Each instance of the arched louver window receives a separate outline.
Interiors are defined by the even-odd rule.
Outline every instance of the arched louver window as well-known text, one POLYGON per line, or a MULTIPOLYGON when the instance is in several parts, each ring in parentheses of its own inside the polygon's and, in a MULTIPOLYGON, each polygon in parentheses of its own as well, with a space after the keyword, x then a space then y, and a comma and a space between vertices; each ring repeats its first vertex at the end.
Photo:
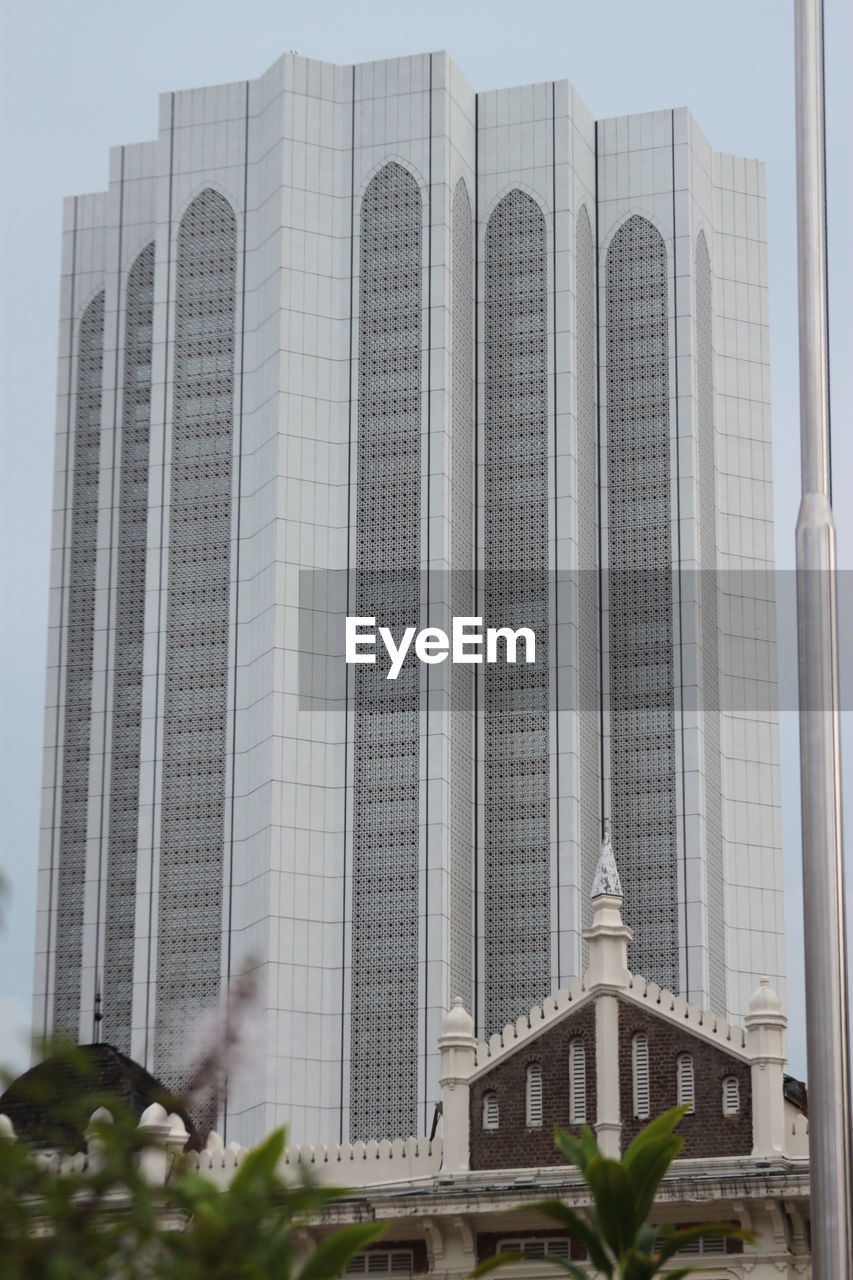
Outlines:
MULTIPOLYGON (((378 704, 373 667, 356 666, 352 684, 353 744, 352 920, 350 1121, 353 1138, 380 1138, 388 1129, 409 1133, 415 1124, 418 1071, 419 825, 420 676, 417 663, 407 663, 399 674, 388 710, 378 704), (381 742, 394 754, 394 787, 376 765, 381 742), (386 1011, 377 1027, 376 1009, 386 1011)), ((400 165, 391 161, 372 178, 363 195, 360 220, 355 542, 355 611, 371 614, 379 592, 386 603, 388 626, 402 625, 420 609, 422 445, 422 421, 423 199, 416 179, 400 165)))
POLYGON ((501 626, 528 626, 536 631, 536 664, 489 663, 483 670, 483 789, 485 1025, 488 1032, 496 1031, 527 1009, 548 989, 551 959, 550 920, 551 835, 548 791, 549 673, 549 487, 548 234, 543 212, 527 193, 515 188, 502 198, 487 221, 484 250, 484 325, 481 525, 484 615, 501 619, 501 626), (524 884, 524 907, 519 906, 517 888, 524 884))
POLYGON ((584 1041, 579 1037, 570 1040, 569 1051, 570 1098, 570 1123, 574 1125, 580 1125, 587 1123, 586 1090, 586 1058, 584 1041))
POLYGON ((634 1118, 642 1120, 648 1119, 650 1114, 649 1069, 648 1041, 646 1033, 639 1032, 634 1035, 632 1042, 633 1098, 634 1118))
POLYGON ((102 290, 91 300, 79 321, 76 394, 71 463, 72 488, 68 527, 69 535, 64 583, 66 602, 64 715, 59 832, 57 909, 54 954, 53 1031, 78 1038, 80 1010, 90 757, 90 726, 92 706, 100 462, 100 447, 105 296, 102 290))
POLYGON ((677 1062, 677 1105, 688 1107, 687 1114, 693 1114, 695 1109, 695 1089, 693 1059, 689 1053, 679 1055, 677 1062))
POLYGON ((137 886, 136 871, 139 809, 148 508, 155 253, 153 242, 139 253, 129 271, 126 292, 123 398, 121 429, 113 672, 112 737, 103 981, 103 1040, 127 1054, 131 1052, 135 913, 137 886))
MULTIPOLYGON (((154 1064, 164 1086, 180 1093, 189 1086, 184 1066, 192 1042, 190 1028, 200 1011, 217 1003, 220 993, 228 706, 229 628, 231 602, 232 470, 237 262, 237 223, 231 207, 222 196, 208 187, 195 198, 182 217, 178 230, 175 275, 174 359, 164 681, 158 947, 154 1064)), ((201 1124, 214 1124, 216 1107, 210 1102, 204 1119, 196 1112, 201 1124)))
POLYGON ((722 1089, 722 1112, 724 1116, 738 1115, 740 1111, 740 1092, 738 1079, 733 1076, 728 1076, 723 1080, 722 1089))
POLYGON ((658 230, 647 219, 634 214, 616 231, 606 256, 607 531, 610 639, 609 649, 612 834, 623 865, 624 913, 635 930, 629 950, 629 967, 669 990, 678 990, 678 863, 676 831, 674 657, 670 427, 670 376, 667 249, 658 230), (638 713, 638 689, 648 712, 638 713))
POLYGON ((543 1120, 543 1100, 541 1064, 532 1062, 527 1068, 526 1091, 526 1122, 528 1127, 541 1127, 543 1120))
POLYGON ((495 1092, 491 1091, 485 1094, 483 1098, 483 1106, 482 1125, 483 1129, 492 1130, 497 1130, 499 1127, 499 1106, 498 1097, 495 1092))

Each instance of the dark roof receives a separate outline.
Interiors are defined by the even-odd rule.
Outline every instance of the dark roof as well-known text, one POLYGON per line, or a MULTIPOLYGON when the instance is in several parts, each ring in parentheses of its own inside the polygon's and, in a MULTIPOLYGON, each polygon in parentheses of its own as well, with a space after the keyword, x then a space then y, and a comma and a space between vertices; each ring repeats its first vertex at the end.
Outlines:
POLYGON ((799 1109, 804 1116, 808 1117, 808 1095, 806 1083, 789 1075, 785 1075, 783 1087, 785 1098, 799 1109))
POLYGON ((74 1151, 82 1149, 89 1117, 96 1106, 110 1107, 110 1102, 121 1104, 137 1117, 155 1101, 179 1115, 191 1137, 195 1134, 195 1126, 181 1103, 142 1066, 108 1044, 90 1044, 55 1053, 30 1069, 11 1083, 0 1098, 0 1114, 7 1114, 19 1139, 41 1146, 55 1146, 74 1151))

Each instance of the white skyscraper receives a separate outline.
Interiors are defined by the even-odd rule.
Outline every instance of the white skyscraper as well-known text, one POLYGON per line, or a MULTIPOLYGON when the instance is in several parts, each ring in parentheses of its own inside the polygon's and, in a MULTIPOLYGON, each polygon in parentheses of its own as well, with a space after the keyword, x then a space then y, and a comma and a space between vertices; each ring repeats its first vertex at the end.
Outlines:
POLYGON ((284 1121, 297 1141, 406 1134, 428 1125, 438 1093, 435 1045, 448 1003, 460 994, 488 1035, 582 971, 589 893, 604 817, 611 822, 636 970, 701 1004, 740 1017, 762 973, 783 985, 763 166, 712 150, 684 108, 595 122, 567 81, 476 94, 443 52, 349 67, 284 55, 259 80, 163 95, 158 140, 112 151, 108 192, 70 198, 65 213, 55 505, 35 1023, 90 1040, 99 1035, 179 1088, 196 1041, 194 1021, 247 966, 257 979, 264 1046, 227 1100, 227 1134, 249 1143, 284 1121), (345 704, 305 699, 305 570, 335 572, 350 612, 398 628, 455 612, 537 632, 533 667, 406 664, 385 705, 373 667, 346 667, 345 704))

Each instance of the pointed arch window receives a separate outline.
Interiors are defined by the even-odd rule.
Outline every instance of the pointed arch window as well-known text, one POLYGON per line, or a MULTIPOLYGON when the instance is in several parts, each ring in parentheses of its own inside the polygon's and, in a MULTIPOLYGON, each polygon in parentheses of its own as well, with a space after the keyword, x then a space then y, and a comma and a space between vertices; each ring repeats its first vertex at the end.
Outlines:
POLYGON ((738 1078, 734 1076, 727 1076, 722 1083, 722 1115, 731 1116, 740 1114, 740 1090, 738 1078))
POLYGON ((687 1114, 693 1114, 695 1110, 695 1085, 693 1060, 691 1054, 683 1053, 677 1058, 677 1105, 688 1107, 687 1114))
POLYGON ((570 1110, 570 1124, 575 1125, 581 1125, 587 1123, 586 1072, 586 1060, 585 1045, 582 1037, 575 1037, 569 1043, 570 1110))
POLYGON ((644 1120, 649 1118, 650 1112, 649 1068, 648 1040, 645 1032, 638 1032, 633 1036, 632 1045, 633 1097, 633 1112, 636 1119, 644 1120))
POLYGON ((483 1098, 483 1103, 482 1126, 484 1130, 497 1130, 499 1127, 499 1103, 497 1093, 493 1091, 488 1091, 483 1098))
POLYGON ((526 1122, 528 1127, 541 1127, 543 1120, 543 1094, 541 1064, 537 1063, 530 1063, 527 1068, 526 1089, 526 1122))

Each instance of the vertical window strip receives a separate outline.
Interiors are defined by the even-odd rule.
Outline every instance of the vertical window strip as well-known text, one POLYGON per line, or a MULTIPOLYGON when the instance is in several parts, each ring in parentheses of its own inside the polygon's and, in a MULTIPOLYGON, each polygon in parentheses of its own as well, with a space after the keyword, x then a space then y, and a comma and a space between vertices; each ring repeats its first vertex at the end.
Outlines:
POLYGON ((526 1122, 528 1127, 541 1127, 543 1120, 543 1095, 541 1065, 537 1063, 530 1063, 527 1069, 526 1088, 526 1122))
POLYGON ((489 1130, 497 1130, 499 1127, 499 1104, 497 1094, 493 1091, 489 1091, 484 1095, 483 1102, 483 1128, 489 1130))
POLYGON ((139 803, 148 503, 152 342, 155 251, 153 242, 141 251, 130 269, 126 291, 123 399, 121 426, 115 634, 113 653, 113 693, 110 764, 110 792, 103 988, 103 1039, 128 1055, 131 1047, 137 847, 139 803))
POLYGON ((67 576, 64 585, 66 597, 65 668, 56 930, 54 969, 53 1032, 66 1034, 76 1041, 79 1031, 86 858, 97 553, 105 296, 102 290, 88 305, 81 318, 78 337, 76 398, 71 463, 73 471, 67 576))
MULTIPOLYGON (((382 703, 384 672, 377 667, 356 666, 353 682, 352 911, 350 1123, 353 1140, 382 1139, 386 1134, 415 1132, 417 1091, 420 748, 420 676, 417 663, 406 663, 393 686, 393 701, 382 703)), ((393 161, 376 173, 363 194, 360 226, 355 547, 355 601, 358 614, 377 613, 377 598, 387 602, 381 613, 394 634, 419 616, 421 583, 423 199, 415 178, 393 161)))
POLYGON ((586 1080, 586 1057, 584 1041, 579 1037, 575 1037, 570 1041, 569 1050, 570 1097, 570 1122, 574 1125, 581 1125, 587 1123, 586 1080))
POLYGON ((640 1032, 634 1035, 632 1042, 633 1100, 634 1118, 642 1120, 648 1119, 650 1114, 649 1061, 647 1034, 640 1032))
POLYGON ((729 1076, 724 1079, 722 1088, 723 1102, 723 1115, 728 1116, 736 1115, 740 1113, 740 1093, 739 1082, 737 1078, 733 1076, 729 1076))
MULTIPOLYGON (((163 717, 163 749, 155 1045, 155 1072, 166 1087, 180 1093, 188 1086, 185 1063, 191 1051, 190 1032, 199 1012, 218 1001, 221 979, 222 897, 227 745, 229 625, 231 601, 231 505, 237 249, 237 222, 226 199, 207 188, 190 205, 178 227, 170 511, 163 717)), ((216 1099, 208 1099, 196 1115, 202 1126, 215 1123, 216 1099)))
POLYGON ((646 219, 634 214, 618 229, 607 251, 606 273, 607 460, 611 797, 614 846, 619 850, 625 918, 631 920, 635 935, 629 949, 629 967, 669 990, 678 991, 678 897, 675 772, 674 658, 668 312, 668 267, 665 243, 656 228, 646 219))
POLYGON ((487 626, 529 626, 536 632, 536 664, 491 664, 483 669, 484 958, 485 1020, 487 1032, 498 1031, 540 999, 551 982, 550 892, 551 868, 549 777, 548 538, 548 235, 542 210, 525 192, 515 189, 501 199, 488 220, 485 248, 483 515, 484 614, 487 626), (524 885, 524 904, 518 897, 524 885))

